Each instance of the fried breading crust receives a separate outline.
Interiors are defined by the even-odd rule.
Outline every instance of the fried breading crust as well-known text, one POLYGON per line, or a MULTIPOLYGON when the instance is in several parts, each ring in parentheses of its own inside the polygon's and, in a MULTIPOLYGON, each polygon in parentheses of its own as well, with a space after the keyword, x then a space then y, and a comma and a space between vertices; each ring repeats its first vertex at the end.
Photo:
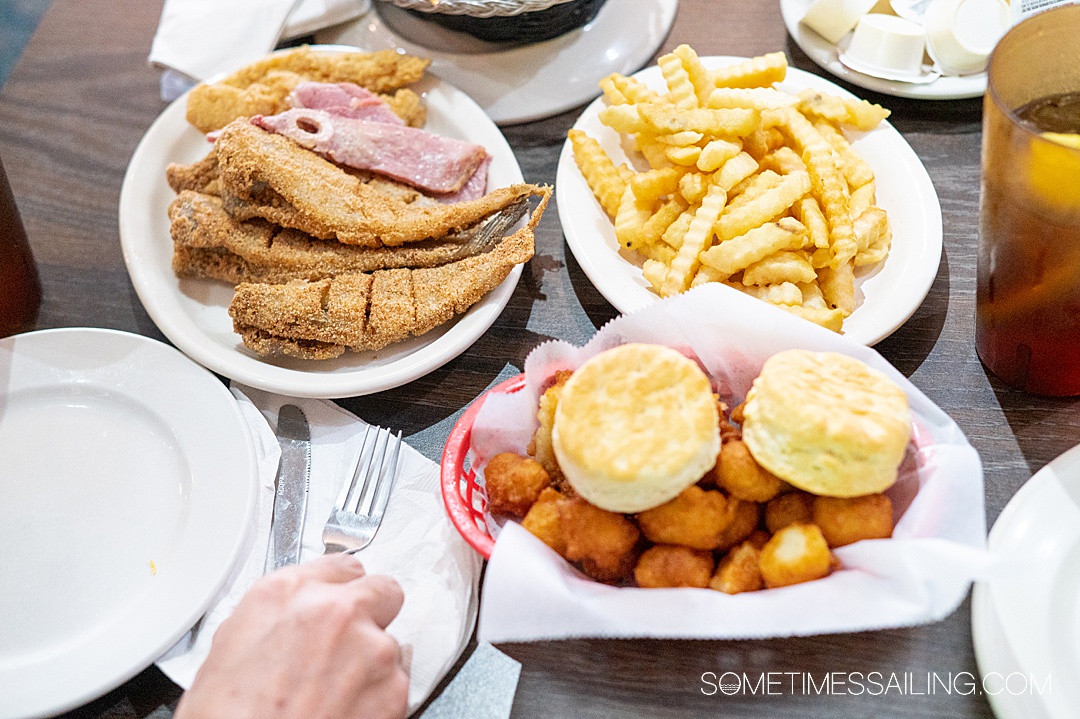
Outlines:
MULTIPOLYGON (((376 93, 391 93, 422 78, 430 60, 401 54, 391 49, 370 53, 341 53, 317 51, 303 45, 291 51, 276 53, 249 65, 218 82, 198 85, 189 94, 186 111, 187 120, 202 132, 220 129, 236 118, 262 114, 275 114, 285 109, 287 95, 302 81, 333 82, 352 82, 376 93)), ((418 120, 422 125, 422 115, 416 114, 419 103, 408 97, 394 97, 384 98, 396 113, 400 108, 407 113, 403 117, 412 127, 418 120)))
POLYGON ((544 191, 534 185, 520 184, 498 189, 476 200, 452 204, 422 207, 385 196, 335 165, 282 136, 267 132, 243 120, 235 120, 224 129, 216 143, 222 188, 227 210, 241 221, 257 216, 283 226, 295 228, 321 239, 337 239, 341 242, 363 246, 394 246, 441 236, 457 229, 470 226, 527 195, 541 195, 544 191))

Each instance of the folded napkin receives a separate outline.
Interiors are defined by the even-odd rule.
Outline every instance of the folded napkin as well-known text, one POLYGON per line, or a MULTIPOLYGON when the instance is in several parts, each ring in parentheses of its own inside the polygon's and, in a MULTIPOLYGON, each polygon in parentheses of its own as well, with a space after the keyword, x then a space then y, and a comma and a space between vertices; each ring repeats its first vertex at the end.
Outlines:
MULTIPOLYGON (((369 574, 389 574, 401 584, 406 598, 401 612, 387 629, 401 645, 410 670, 409 711, 421 705, 459 657, 471 635, 476 616, 481 560, 450 524, 441 502, 437 466, 407 445, 402 448, 397 477, 382 525, 372 543, 357 554, 369 574)), ((247 548, 232 576, 202 620, 157 662, 159 668, 181 687, 189 687, 208 652, 214 632, 263 572, 273 511, 274 483, 280 451, 273 430, 281 404, 298 404, 307 417, 311 431, 310 491, 300 561, 310 560, 323 554, 321 531, 345 478, 351 475, 366 423, 329 401, 287 398, 236 385, 232 389, 251 430, 259 460, 260 491, 257 515, 247 548)))
POLYGON ((162 81, 163 99, 171 100, 192 85, 221 73, 233 71, 264 56, 281 41, 312 34, 316 31, 360 16, 370 8, 370 0, 166 0, 148 60, 166 71, 162 81))

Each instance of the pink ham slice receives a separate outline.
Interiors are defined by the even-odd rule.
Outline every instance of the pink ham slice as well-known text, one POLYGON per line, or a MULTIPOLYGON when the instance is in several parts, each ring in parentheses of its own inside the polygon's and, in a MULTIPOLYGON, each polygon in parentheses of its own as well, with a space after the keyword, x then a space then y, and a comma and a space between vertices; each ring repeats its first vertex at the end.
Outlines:
POLYGON ((404 126, 404 121, 389 108, 377 95, 354 83, 335 83, 305 82, 294 88, 288 99, 290 107, 323 110, 338 116, 404 126))
POLYGON ((272 116, 256 116, 251 118, 252 124, 284 136, 338 164, 387 176, 409 184, 423 191, 442 194, 457 192, 468 182, 487 154, 482 146, 408 127, 335 116, 325 111, 308 109, 294 109, 272 116))

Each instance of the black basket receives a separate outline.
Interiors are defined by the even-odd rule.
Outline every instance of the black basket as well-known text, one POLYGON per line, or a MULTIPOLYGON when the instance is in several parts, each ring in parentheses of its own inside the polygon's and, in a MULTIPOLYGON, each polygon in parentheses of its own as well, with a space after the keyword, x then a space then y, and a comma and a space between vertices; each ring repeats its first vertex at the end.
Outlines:
POLYGON ((520 13, 512 16, 498 16, 487 18, 412 10, 406 10, 414 16, 439 25, 447 29, 464 33, 488 42, 517 43, 534 43, 554 38, 585 25, 595 17, 606 0, 572 0, 540 10, 520 13))

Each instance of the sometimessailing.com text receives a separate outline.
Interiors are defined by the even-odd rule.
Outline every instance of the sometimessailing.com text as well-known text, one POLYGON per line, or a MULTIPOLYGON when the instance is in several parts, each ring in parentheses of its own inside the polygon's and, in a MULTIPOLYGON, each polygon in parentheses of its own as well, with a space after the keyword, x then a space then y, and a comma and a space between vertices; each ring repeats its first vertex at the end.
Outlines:
POLYGON ((702 673, 700 691, 707 696, 833 695, 870 696, 898 695, 904 696, 1030 694, 1046 696, 1051 694, 1052 684, 1050 675, 1040 677, 1018 672, 1003 674, 993 672, 983 675, 966 672, 947 673, 883 672, 766 672, 746 674, 729 671, 721 673, 708 672, 702 673))

